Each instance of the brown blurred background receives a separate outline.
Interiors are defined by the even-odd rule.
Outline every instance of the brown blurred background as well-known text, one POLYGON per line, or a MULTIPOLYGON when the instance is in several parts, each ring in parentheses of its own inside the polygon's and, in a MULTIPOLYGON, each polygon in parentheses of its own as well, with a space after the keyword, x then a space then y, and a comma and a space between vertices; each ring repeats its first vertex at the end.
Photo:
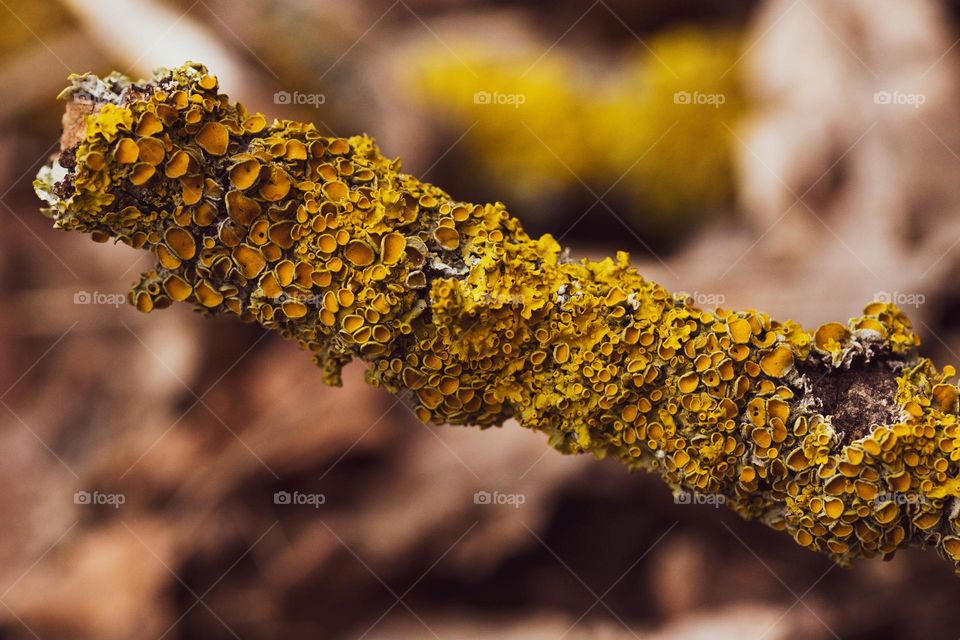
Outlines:
POLYGON ((953 638, 960 627, 960 579, 932 553, 910 552, 843 570, 766 528, 709 505, 678 505, 658 481, 605 462, 556 455, 541 436, 510 424, 491 430, 424 427, 398 398, 363 385, 361 365, 349 367, 343 389, 324 388, 306 353, 249 325, 202 318, 183 306, 143 316, 121 301, 149 259, 127 249, 52 230, 31 191, 31 178, 57 144, 61 105, 53 100, 69 73, 122 71, 138 77, 191 58, 206 63, 232 97, 268 114, 305 119, 339 135, 367 131, 409 170, 468 200, 504 200, 534 233, 552 233, 581 257, 629 250, 642 273, 706 306, 753 307, 809 325, 852 316, 878 295, 902 304, 924 340, 924 352, 944 364, 960 362, 960 179, 960 4, 927 0, 629 1, 309 0, 0 0, 0 455, 0 639, 149 638, 499 638, 953 638))

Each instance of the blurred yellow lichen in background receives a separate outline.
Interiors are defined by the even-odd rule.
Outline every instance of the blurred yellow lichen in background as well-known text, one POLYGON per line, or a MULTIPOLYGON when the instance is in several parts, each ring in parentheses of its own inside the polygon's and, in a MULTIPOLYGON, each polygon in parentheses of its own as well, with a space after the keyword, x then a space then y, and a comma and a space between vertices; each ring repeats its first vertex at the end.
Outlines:
POLYGON ((960 431, 954 367, 939 368, 915 352, 920 341, 896 306, 876 301, 846 324, 830 323, 811 333, 792 321, 777 321, 758 311, 701 310, 640 275, 623 252, 601 261, 572 260, 551 235, 532 239, 502 203, 480 205, 456 200, 441 189, 405 173, 366 136, 325 137, 313 125, 251 114, 219 92, 218 80, 199 65, 186 65, 140 85, 118 75, 73 77, 68 108, 87 110, 83 134, 37 176, 36 188, 56 226, 151 251, 159 261, 130 292, 131 302, 144 312, 186 300, 202 313, 232 315, 276 331, 313 353, 328 383, 339 383, 341 368, 355 357, 368 363, 367 381, 397 393, 407 389, 417 414, 424 422, 492 426, 511 418, 548 436, 550 444, 563 453, 589 453, 659 474, 677 495, 707 497, 790 535, 803 546, 829 554, 843 565, 858 557, 889 556, 902 546, 932 547, 960 566, 960 431))
POLYGON ((455 135, 470 130, 460 143, 480 172, 479 180, 500 196, 529 206, 551 196, 558 198, 581 180, 599 195, 616 183, 613 193, 630 204, 624 209, 635 228, 655 235, 667 233, 694 219, 701 220, 733 203, 734 185, 731 131, 746 107, 737 79, 736 62, 741 50, 737 34, 713 33, 689 27, 661 33, 627 51, 615 61, 582 57, 559 46, 545 54, 540 48, 490 47, 478 41, 452 42, 454 54, 442 47, 422 49, 406 67, 411 70, 404 83, 412 99, 440 116, 455 135))

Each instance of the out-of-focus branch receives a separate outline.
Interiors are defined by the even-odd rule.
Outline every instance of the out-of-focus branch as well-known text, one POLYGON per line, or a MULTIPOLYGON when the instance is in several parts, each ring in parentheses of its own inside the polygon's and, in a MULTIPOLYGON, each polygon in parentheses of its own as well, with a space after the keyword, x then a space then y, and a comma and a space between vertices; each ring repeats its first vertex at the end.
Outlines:
POLYGON ((86 32, 86 36, 127 66, 127 74, 150 78, 156 68, 173 66, 187 59, 205 60, 216 68, 221 78, 248 100, 263 93, 256 81, 258 74, 228 49, 214 31, 197 20, 192 11, 200 11, 196 3, 185 10, 153 0, 102 0, 95 2, 84 0, 60 0, 80 22, 86 32))

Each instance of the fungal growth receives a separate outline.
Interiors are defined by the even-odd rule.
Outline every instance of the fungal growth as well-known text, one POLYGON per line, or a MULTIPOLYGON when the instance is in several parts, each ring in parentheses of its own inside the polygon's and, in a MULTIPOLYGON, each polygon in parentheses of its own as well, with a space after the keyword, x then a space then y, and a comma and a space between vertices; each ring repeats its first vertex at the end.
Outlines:
POLYGON ((623 253, 601 261, 571 260, 550 235, 531 239, 502 204, 470 204, 400 171, 400 162, 384 157, 369 136, 327 137, 310 124, 266 118, 229 101, 203 65, 189 64, 137 83, 118 75, 71 77, 61 152, 34 183, 55 226, 152 252, 158 262, 130 291, 130 301, 145 313, 183 300, 205 314, 232 315, 277 331, 313 353, 327 383, 339 384, 341 368, 354 357, 367 362, 367 381, 395 392, 410 390, 416 414, 425 422, 490 427, 513 417, 524 427, 546 433, 551 446, 564 453, 590 453, 658 474, 674 491, 719 494, 739 515, 755 518, 846 565, 855 557, 888 557, 903 546, 933 547, 953 563, 960 561, 960 437, 954 367, 939 368, 915 352, 919 342, 904 315, 892 304, 874 302, 848 323, 829 323, 812 332, 757 311, 701 310, 638 274, 623 253))

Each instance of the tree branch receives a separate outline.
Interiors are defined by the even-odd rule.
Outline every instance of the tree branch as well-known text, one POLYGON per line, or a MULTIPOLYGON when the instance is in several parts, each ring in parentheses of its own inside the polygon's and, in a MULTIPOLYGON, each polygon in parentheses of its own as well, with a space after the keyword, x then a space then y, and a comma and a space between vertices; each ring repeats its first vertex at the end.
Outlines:
POLYGON ((190 64, 137 84, 119 75, 72 77, 61 155, 38 175, 36 188, 57 228, 86 232, 99 242, 112 238, 157 254, 157 268, 142 275, 129 298, 143 312, 185 300, 206 314, 231 314, 279 332, 313 352, 327 383, 339 384, 341 368, 355 356, 369 363, 367 380, 396 392, 409 389, 418 417, 437 424, 500 426, 508 417, 548 435, 550 445, 564 453, 591 453, 656 473, 669 484, 679 502, 722 501, 746 518, 756 518, 846 565, 854 557, 890 556, 902 546, 934 547, 954 563, 960 560, 958 388, 947 381, 956 373, 916 355, 919 340, 897 307, 877 301, 847 323, 828 323, 813 332, 755 311, 700 310, 637 274, 622 251, 614 259, 573 261, 552 237, 530 238, 502 204, 467 204, 401 171, 399 162, 384 158, 369 137, 329 138, 307 123, 267 120, 229 101, 203 66, 190 64))

